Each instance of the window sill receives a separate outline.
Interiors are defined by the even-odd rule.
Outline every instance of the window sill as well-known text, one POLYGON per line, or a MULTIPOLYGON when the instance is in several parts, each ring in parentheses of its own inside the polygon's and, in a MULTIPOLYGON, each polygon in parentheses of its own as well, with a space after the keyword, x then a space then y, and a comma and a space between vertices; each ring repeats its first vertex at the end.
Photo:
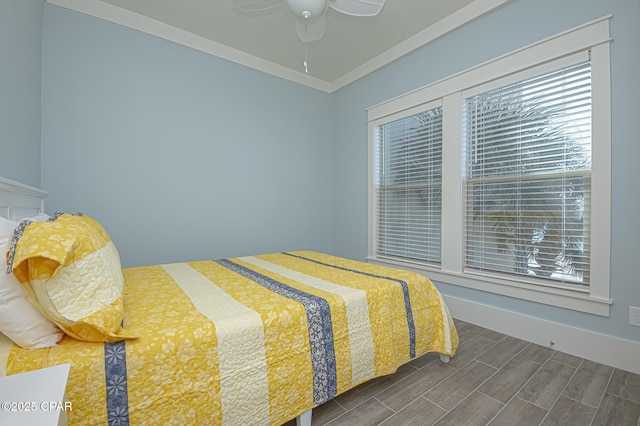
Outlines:
POLYGON ((593 297, 588 292, 536 285, 495 277, 490 277, 478 274, 447 271, 411 262, 403 262, 384 258, 368 257, 368 261, 375 264, 409 270, 426 275, 430 280, 447 284, 455 285, 472 289, 525 300, 596 315, 608 317, 612 300, 593 297))

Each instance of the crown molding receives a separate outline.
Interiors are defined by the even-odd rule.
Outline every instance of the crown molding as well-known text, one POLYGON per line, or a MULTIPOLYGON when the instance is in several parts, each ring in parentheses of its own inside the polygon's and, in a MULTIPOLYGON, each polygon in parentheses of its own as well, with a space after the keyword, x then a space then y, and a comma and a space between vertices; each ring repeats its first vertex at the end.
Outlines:
POLYGON ((429 43, 465 24, 483 15, 503 6, 513 0, 476 0, 465 7, 446 17, 383 53, 377 56, 360 66, 340 77, 331 83, 331 91, 335 91, 396 60, 429 43))
POLYGON ((47 3, 110 22, 173 42, 241 65, 325 92, 330 92, 331 84, 325 81, 257 57, 206 38, 172 26, 140 14, 105 3, 98 0, 47 0, 47 3))
POLYGON ((169 25, 140 14, 97 0, 45 0, 50 4, 61 7, 136 30, 257 70, 306 86, 328 93, 331 93, 388 64, 455 29, 471 21, 512 1, 513 0, 477 0, 420 32, 378 56, 331 82, 285 67, 192 33, 169 25))

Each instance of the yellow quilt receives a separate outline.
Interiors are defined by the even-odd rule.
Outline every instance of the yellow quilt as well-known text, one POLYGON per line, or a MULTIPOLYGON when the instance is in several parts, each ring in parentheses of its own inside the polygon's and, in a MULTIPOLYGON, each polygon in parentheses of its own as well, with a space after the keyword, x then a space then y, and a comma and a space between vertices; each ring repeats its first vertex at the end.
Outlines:
POLYGON ((458 337, 452 320, 438 291, 426 277, 415 273, 358 262, 313 252, 291 252, 219 260, 149 266, 124 269, 124 327, 139 339, 107 343, 80 342, 66 335, 56 348, 25 350, 0 337, 0 374, 12 374, 64 363, 71 363, 67 394, 72 410, 68 412, 69 424, 142 424, 279 425, 369 379, 395 372, 400 365, 429 351, 454 355, 458 345, 458 337))

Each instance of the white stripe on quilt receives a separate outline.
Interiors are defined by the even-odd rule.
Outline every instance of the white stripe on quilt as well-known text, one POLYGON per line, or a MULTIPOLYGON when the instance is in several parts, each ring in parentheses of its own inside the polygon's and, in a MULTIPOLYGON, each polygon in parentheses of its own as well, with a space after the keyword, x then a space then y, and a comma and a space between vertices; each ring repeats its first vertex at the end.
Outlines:
POLYGON ((211 320, 215 325, 218 344, 222 414, 223 424, 257 425, 270 424, 268 382, 263 325, 262 320, 258 313, 235 300, 206 277, 186 263, 162 265, 191 300, 198 311, 211 320))
POLYGON ((254 257, 240 257, 241 260, 282 276, 299 282, 305 285, 338 295, 343 298, 345 303, 352 362, 352 383, 355 384, 374 377, 374 349, 373 338, 370 326, 370 320, 366 292, 337 284, 309 275, 254 257))

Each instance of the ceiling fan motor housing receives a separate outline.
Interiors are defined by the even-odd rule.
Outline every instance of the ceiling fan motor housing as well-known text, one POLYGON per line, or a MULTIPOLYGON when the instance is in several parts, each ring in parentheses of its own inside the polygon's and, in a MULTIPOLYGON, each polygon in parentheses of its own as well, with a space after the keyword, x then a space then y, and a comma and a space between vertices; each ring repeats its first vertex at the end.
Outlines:
POLYGON ((301 17, 306 19, 318 17, 323 13, 327 6, 326 0, 287 0, 289 8, 296 16, 301 17))

